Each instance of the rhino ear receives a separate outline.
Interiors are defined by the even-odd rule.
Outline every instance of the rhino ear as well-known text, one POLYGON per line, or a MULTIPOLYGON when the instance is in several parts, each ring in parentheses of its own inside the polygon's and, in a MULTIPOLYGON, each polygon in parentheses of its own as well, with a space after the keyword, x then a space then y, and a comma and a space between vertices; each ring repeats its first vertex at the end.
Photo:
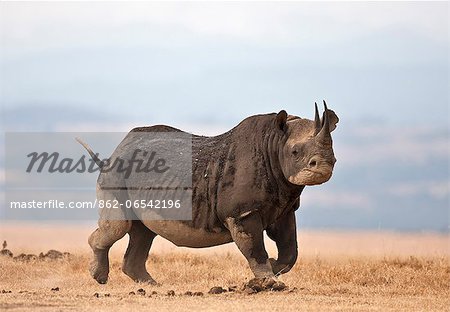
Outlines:
POLYGON ((284 110, 282 110, 277 114, 275 122, 278 129, 284 132, 287 130, 287 123, 286 125, 288 114, 287 116, 287 112, 284 110))
POLYGON ((333 110, 327 109, 327 115, 329 122, 330 132, 331 132, 336 129, 336 125, 339 121, 339 119, 338 117, 333 110))
MULTIPOLYGON (((336 125, 339 121, 339 119, 338 117, 333 110, 328 109, 327 105, 325 100, 323 100, 324 107, 324 111, 323 116, 321 120, 321 126, 323 127, 325 119, 325 113, 327 116, 328 124, 330 134, 335 128, 336 130, 336 125)), ((317 104, 316 106, 316 120, 317 118, 317 104)), ((317 129, 317 124, 316 127, 317 129)))

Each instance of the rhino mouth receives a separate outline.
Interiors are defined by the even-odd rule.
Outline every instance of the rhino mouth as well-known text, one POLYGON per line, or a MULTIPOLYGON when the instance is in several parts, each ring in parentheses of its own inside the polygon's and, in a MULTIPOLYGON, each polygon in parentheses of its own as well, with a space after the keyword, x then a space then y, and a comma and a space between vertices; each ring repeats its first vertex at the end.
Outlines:
POLYGON ((298 185, 318 185, 327 182, 331 178, 332 174, 332 166, 324 166, 319 169, 312 169, 306 168, 302 170, 297 174, 288 178, 288 182, 298 185))

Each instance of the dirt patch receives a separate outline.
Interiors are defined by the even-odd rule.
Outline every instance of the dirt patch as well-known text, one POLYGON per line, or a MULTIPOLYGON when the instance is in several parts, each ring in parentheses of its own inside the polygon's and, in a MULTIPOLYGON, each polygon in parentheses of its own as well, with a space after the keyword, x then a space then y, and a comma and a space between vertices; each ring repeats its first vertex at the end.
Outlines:
MULTIPOLYGON (((325 253, 329 251, 330 245, 315 244, 317 251, 314 255, 302 255, 290 272, 278 278, 288 286, 282 291, 275 291, 276 285, 267 286, 263 281, 254 281, 249 278, 252 274, 245 260, 238 250, 222 253, 227 246, 219 247, 210 251, 203 250, 158 247, 158 241, 146 264, 149 271, 160 284, 156 286, 135 283, 121 271, 125 246, 117 246, 111 251, 110 266, 110 281, 104 285, 99 285, 90 277, 88 269, 92 254, 86 245, 85 252, 80 249, 70 249, 71 257, 52 258, 51 254, 40 261, 39 256, 41 250, 67 250, 64 245, 52 246, 46 238, 42 241, 32 240, 32 248, 21 242, 24 249, 10 248, 17 256, 21 253, 37 255, 37 260, 15 261, 9 256, 0 256, 0 310, 5 309, 55 311, 105 311, 144 310, 189 312, 198 310, 219 312, 258 311, 328 311, 332 310, 361 311, 370 309, 380 311, 447 311, 450 304, 450 274, 449 257, 431 253, 427 256, 411 253, 404 256, 381 252, 376 257, 341 254, 337 257, 325 253), (211 289, 220 288, 220 293, 208 293, 211 289), (138 289, 144 289, 145 295, 138 294, 138 289), (168 294, 171 289, 174 296, 168 294), (59 291, 51 290, 59 287, 59 291)), ((407 242, 415 242, 419 237, 413 235, 407 242)), ((348 244, 341 244, 341 250, 347 252, 348 244)), ((336 236, 327 236, 325 240, 333 240, 336 236)), ((363 237, 360 232, 352 237, 363 237)), ((269 250, 270 257, 277 254, 269 250)), ((351 241, 346 235, 344 242, 351 241)), ((80 235, 85 245, 85 236, 80 235)), ((309 244, 306 237, 303 244, 309 244)))

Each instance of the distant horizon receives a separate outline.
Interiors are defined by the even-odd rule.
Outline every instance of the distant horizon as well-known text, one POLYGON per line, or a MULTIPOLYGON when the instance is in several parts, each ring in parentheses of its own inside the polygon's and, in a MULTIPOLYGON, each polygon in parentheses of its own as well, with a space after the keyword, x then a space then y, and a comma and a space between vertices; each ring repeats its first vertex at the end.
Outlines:
POLYGON ((82 3, 10 3, 2 3, 2 32, 0 67, 2 91, 0 101, 3 107, 54 105, 123 114, 140 121, 143 114, 156 121, 235 122, 250 115, 284 109, 297 115, 312 116, 314 101, 320 102, 324 99, 346 120, 369 119, 402 124, 449 124, 449 70, 448 2, 366 2, 332 3, 317 2, 263 3, 99 3, 88 5, 82 3))

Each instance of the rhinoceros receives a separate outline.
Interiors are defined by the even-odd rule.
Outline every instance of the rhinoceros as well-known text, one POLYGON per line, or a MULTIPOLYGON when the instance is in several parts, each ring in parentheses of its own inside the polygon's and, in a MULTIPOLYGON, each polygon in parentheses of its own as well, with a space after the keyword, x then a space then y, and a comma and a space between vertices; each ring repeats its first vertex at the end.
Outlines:
MULTIPOLYGON (((321 119, 316 103, 314 121, 287 114, 285 110, 275 113, 256 115, 246 118, 231 130, 221 135, 210 137, 192 135, 192 220, 163 220, 131 219, 124 216, 121 220, 108 218, 108 210, 102 209, 97 229, 91 234, 88 240, 94 255, 90 268, 91 275, 100 284, 107 283, 109 271, 109 249, 118 240, 128 233, 129 241, 121 270, 136 282, 157 283, 146 270, 146 261, 154 238, 159 235, 179 246, 199 248, 234 242, 245 257, 256 279, 277 281, 277 275, 287 273, 296 262, 298 254, 295 211, 299 208, 301 194, 306 186, 322 184, 331 178, 336 159, 333 151, 331 134, 339 120, 334 111, 328 109, 324 100, 324 111, 321 119), (269 258, 264 245, 263 231, 277 244, 278 258, 269 258)), ((125 199, 101 185, 109 173, 101 171, 97 184, 97 199, 125 199)), ((163 125, 135 128, 129 132, 183 132, 178 129, 163 125)), ((125 149, 137 148, 138 143, 126 137, 113 154, 127 156, 125 149)), ((101 167, 103 163, 86 144, 80 142, 101 167)))

